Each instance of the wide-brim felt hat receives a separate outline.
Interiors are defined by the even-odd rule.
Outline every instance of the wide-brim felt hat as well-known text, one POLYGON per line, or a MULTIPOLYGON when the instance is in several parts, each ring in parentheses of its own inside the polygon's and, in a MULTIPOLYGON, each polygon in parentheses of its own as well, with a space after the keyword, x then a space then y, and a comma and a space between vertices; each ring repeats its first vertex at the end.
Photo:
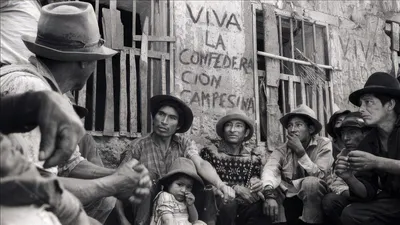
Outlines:
POLYGON ((162 177, 159 181, 160 185, 165 185, 165 182, 172 176, 176 174, 184 174, 192 178, 202 186, 204 186, 204 182, 203 181, 198 174, 196 168, 194 164, 190 159, 182 157, 180 157, 173 161, 173 162, 169 169, 167 174, 162 177))
POLYGON ((251 139, 252 136, 254 132, 254 124, 253 120, 248 117, 245 113, 245 112, 237 108, 236 108, 229 111, 227 112, 225 116, 224 116, 217 122, 216 127, 216 131, 219 137, 223 138, 224 136, 224 126, 226 122, 233 120, 239 120, 245 122, 249 130, 249 134, 245 137, 243 141, 247 141, 247 140, 251 139))
POLYGON ((315 131, 310 135, 314 135, 320 132, 322 128, 322 125, 318 120, 315 113, 311 108, 304 104, 301 104, 296 108, 279 119, 284 128, 287 128, 287 125, 290 119, 294 116, 306 117, 307 118, 311 121, 315 128, 315 131))
POLYGON ((180 99, 174 96, 170 95, 155 95, 157 96, 153 96, 150 100, 150 111, 153 117, 155 116, 155 115, 162 106, 170 106, 174 108, 178 108, 181 112, 179 115, 180 124, 180 128, 175 132, 178 133, 183 133, 190 129, 191 126, 193 121, 193 113, 191 109, 187 106, 187 104, 180 99))
POLYGON ((39 56, 50 59, 61 61, 92 61, 99 60, 111 57, 118 52, 104 46, 104 40, 101 39, 98 25, 95 13, 91 4, 83 2, 74 1, 66 2, 52 3, 42 7, 41 14, 38 23, 37 37, 25 35, 21 37, 23 42, 30 51, 39 56))
POLYGON ((388 96, 396 99, 400 100, 400 84, 398 80, 393 76, 387 73, 381 72, 376 72, 369 77, 366 82, 363 88, 356 91, 350 94, 349 99, 351 103, 357 106, 360 106, 360 99, 362 95, 369 94, 376 94, 388 96))
POLYGON ((335 122, 338 117, 342 115, 346 115, 352 112, 350 110, 346 110, 342 109, 344 110, 339 110, 334 113, 330 118, 328 123, 326 125, 326 130, 329 135, 333 138, 337 138, 337 136, 335 132, 334 132, 335 130, 334 125, 335 127, 335 122))

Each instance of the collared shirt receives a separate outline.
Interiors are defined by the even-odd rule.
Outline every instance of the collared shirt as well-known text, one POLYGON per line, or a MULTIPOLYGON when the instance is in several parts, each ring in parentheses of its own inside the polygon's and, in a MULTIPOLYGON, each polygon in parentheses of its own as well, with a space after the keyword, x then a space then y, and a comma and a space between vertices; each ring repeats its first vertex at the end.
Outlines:
POLYGON ((219 146, 211 145, 204 148, 200 152, 200 156, 205 160, 209 162, 215 169, 222 181, 226 183, 230 186, 236 185, 247 186, 249 189, 249 180, 253 177, 260 178, 261 174, 261 155, 255 153, 250 150, 252 149, 245 148, 242 144, 240 154, 234 155, 230 153, 229 146, 222 142, 219 146))
MULTIPOLYGON (((400 175, 391 174, 386 172, 375 170, 370 171, 365 171, 357 172, 356 176, 365 186, 367 190, 367 199, 373 199, 381 189, 381 195, 392 197, 400 198, 400 175)), ((387 152, 384 151, 379 137, 379 133, 377 128, 373 128, 366 136, 359 145, 359 149, 375 155, 381 157, 397 160, 400 160, 400 115, 398 118, 393 129, 393 130, 389 136, 387 148, 387 152)))
POLYGON ((122 161, 124 163, 132 159, 137 159, 141 163, 148 169, 151 178, 155 183, 163 176, 167 173, 173 161, 180 157, 190 158, 195 155, 198 155, 198 149, 194 141, 182 136, 176 134, 172 136, 172 139, 170 145, 167 150, 162 149, 156 142, 154 139, 154 133, 151 133, 146 136, 141 138, 135 139, 132 143, 127 146, 126 154, 122 161))
MULTIPOLYGON (((22 70, 20 71, 10 73, 4 76, 0 77, 0 96, 24 93, 30 91, 50 91, 54 89, 59 90, 59 88, 54 80, 53 76, 47 67, 37 59, 31 56, 30 61, 31 63, 39 74, 48 79, 53 81, 53 87, 48 83, 40 78, 28 72, 22 70)), ((39 160, 39 149, 41 137, 39 126, 30 132, 17 134, 26 140, 25 143, 24 154, 28 161, 34 162, 37 166, 42 167, 44 162, 39 160)), ((59 173, 64 176, 68 175, 80 162, 84 160, 79 151, 79 147, 78 146, 69 160, 65 164, 59 165, 59 172, 56 167, 46 169, 55 174, 59 173)))
POLYGON ((304 177, 313 176, 325 180, 327 175, 328 175, 334 160, 332 154, 332 143, 330 139, 323 137, 313 137, 306 149, 306 154, 299 159, 294 152, 288 148, 287 143, 273 151, 267 160, 262 173, 262 180, 264 185, 272 185, 274 188, 281 187, 288 197, 293 196, 297 193, 297 185, 304 177))

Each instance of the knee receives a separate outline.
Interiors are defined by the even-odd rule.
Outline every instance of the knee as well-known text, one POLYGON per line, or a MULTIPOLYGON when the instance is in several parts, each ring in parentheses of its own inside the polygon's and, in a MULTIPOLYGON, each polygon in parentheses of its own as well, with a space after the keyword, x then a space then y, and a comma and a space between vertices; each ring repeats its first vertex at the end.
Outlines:
POLYGON ((333 193, 328 193, 330 194, 325 195, 322 200, 322 206, 323 210, 326 215, 330 215, 331 213, 335 208, 336 204, 338 200, 338 195, 337 195, 333 193))
POLYGON ((303 195, 310 196, 323 196, 326 189, 323 184, 325 182, 320 179, 315 177, 306 177, 302 182, 301 187, 301 191, 303 195))
POLYGON ((344 208, 340 217, 342 224, 351 225, 359 225, 363 223, 357 222, 356 215, 357 217, 357 213, 354 207, 351 206, 353 205, 350 205, 344 208))

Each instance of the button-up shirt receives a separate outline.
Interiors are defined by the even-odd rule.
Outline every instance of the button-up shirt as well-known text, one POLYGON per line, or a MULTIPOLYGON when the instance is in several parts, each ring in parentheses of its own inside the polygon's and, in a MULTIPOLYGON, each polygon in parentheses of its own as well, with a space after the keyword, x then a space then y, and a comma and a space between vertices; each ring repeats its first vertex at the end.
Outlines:
POLYGON ((300 158, 285 144, 281 147, 273 151, 267 160, 262 173, 262 180, 264 185, 270 185, 275 188, 280 187, 287 197, 291 197, 297 194, 298 190, 297 184, 299 184, 302 179, 307 176, 313 176, 325 180, 329 172, 334 161, 332 154, 332 143, 330 139, 323 137, 313 137, 305 150, 306 154, 300 158))
MULTIPOLYGON (((400 198, 400 175, 391 174, 386 172, 375 170, 370 171, 364 171, 356 173, 356 177, 365 185, 367 192, 367 199, 372 199, 376 196, 379 191, 378 190, 382 191, 381 195, 388 197, 393 197, 400 198)), ((360 144, 359 149, 378 156, 396 160, 400 160, 400 115, 396 122, 393 130, 389 136, 387 148, 387 152, 384 151, 379 138, 379 134, 377 128, 373 128, 366 136, 360 144)))
POLYGON ((199 155, 199 152, 195 142, 185 137, 176 134, 172 136, 172 139, 169 147, 165 150, 160 147, 156 142, 154 138, 155 133, 153 133, 141 138, 135 139, 131 144, 127 146, 127 150, 123 159, 122 160, 123 163, 128 161, 132 159, 137 159, 141 163, 148 169, 151 178, 155 183, 163 176, 167 173, 173 161, 180 157, 185 157, 190 158, 194 155, 199 155))

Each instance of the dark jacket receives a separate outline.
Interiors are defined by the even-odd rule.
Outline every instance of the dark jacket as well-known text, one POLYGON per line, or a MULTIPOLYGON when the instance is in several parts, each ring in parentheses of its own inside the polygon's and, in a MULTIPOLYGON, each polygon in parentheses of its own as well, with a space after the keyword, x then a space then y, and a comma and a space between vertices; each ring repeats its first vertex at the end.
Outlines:
MULTIPOLYGON (((379 192, 379 197, 391 197, 400 198, 400 175, 390 174, 390 173, 374 170, 372 171, 365 171, 357 173, 356 176, 365 186, 367 190, 367 200, 374 199, 379 192)), ((377 128, 373 128, 367 135, 360 144, 359 147, 360 150, 368 152, 377 156, 382 157, 388 158, 396 160, 400 160, 400 116, 397 120, 394 128, 388 139, 388 151, 384 153, 379 137, 377 128)))

